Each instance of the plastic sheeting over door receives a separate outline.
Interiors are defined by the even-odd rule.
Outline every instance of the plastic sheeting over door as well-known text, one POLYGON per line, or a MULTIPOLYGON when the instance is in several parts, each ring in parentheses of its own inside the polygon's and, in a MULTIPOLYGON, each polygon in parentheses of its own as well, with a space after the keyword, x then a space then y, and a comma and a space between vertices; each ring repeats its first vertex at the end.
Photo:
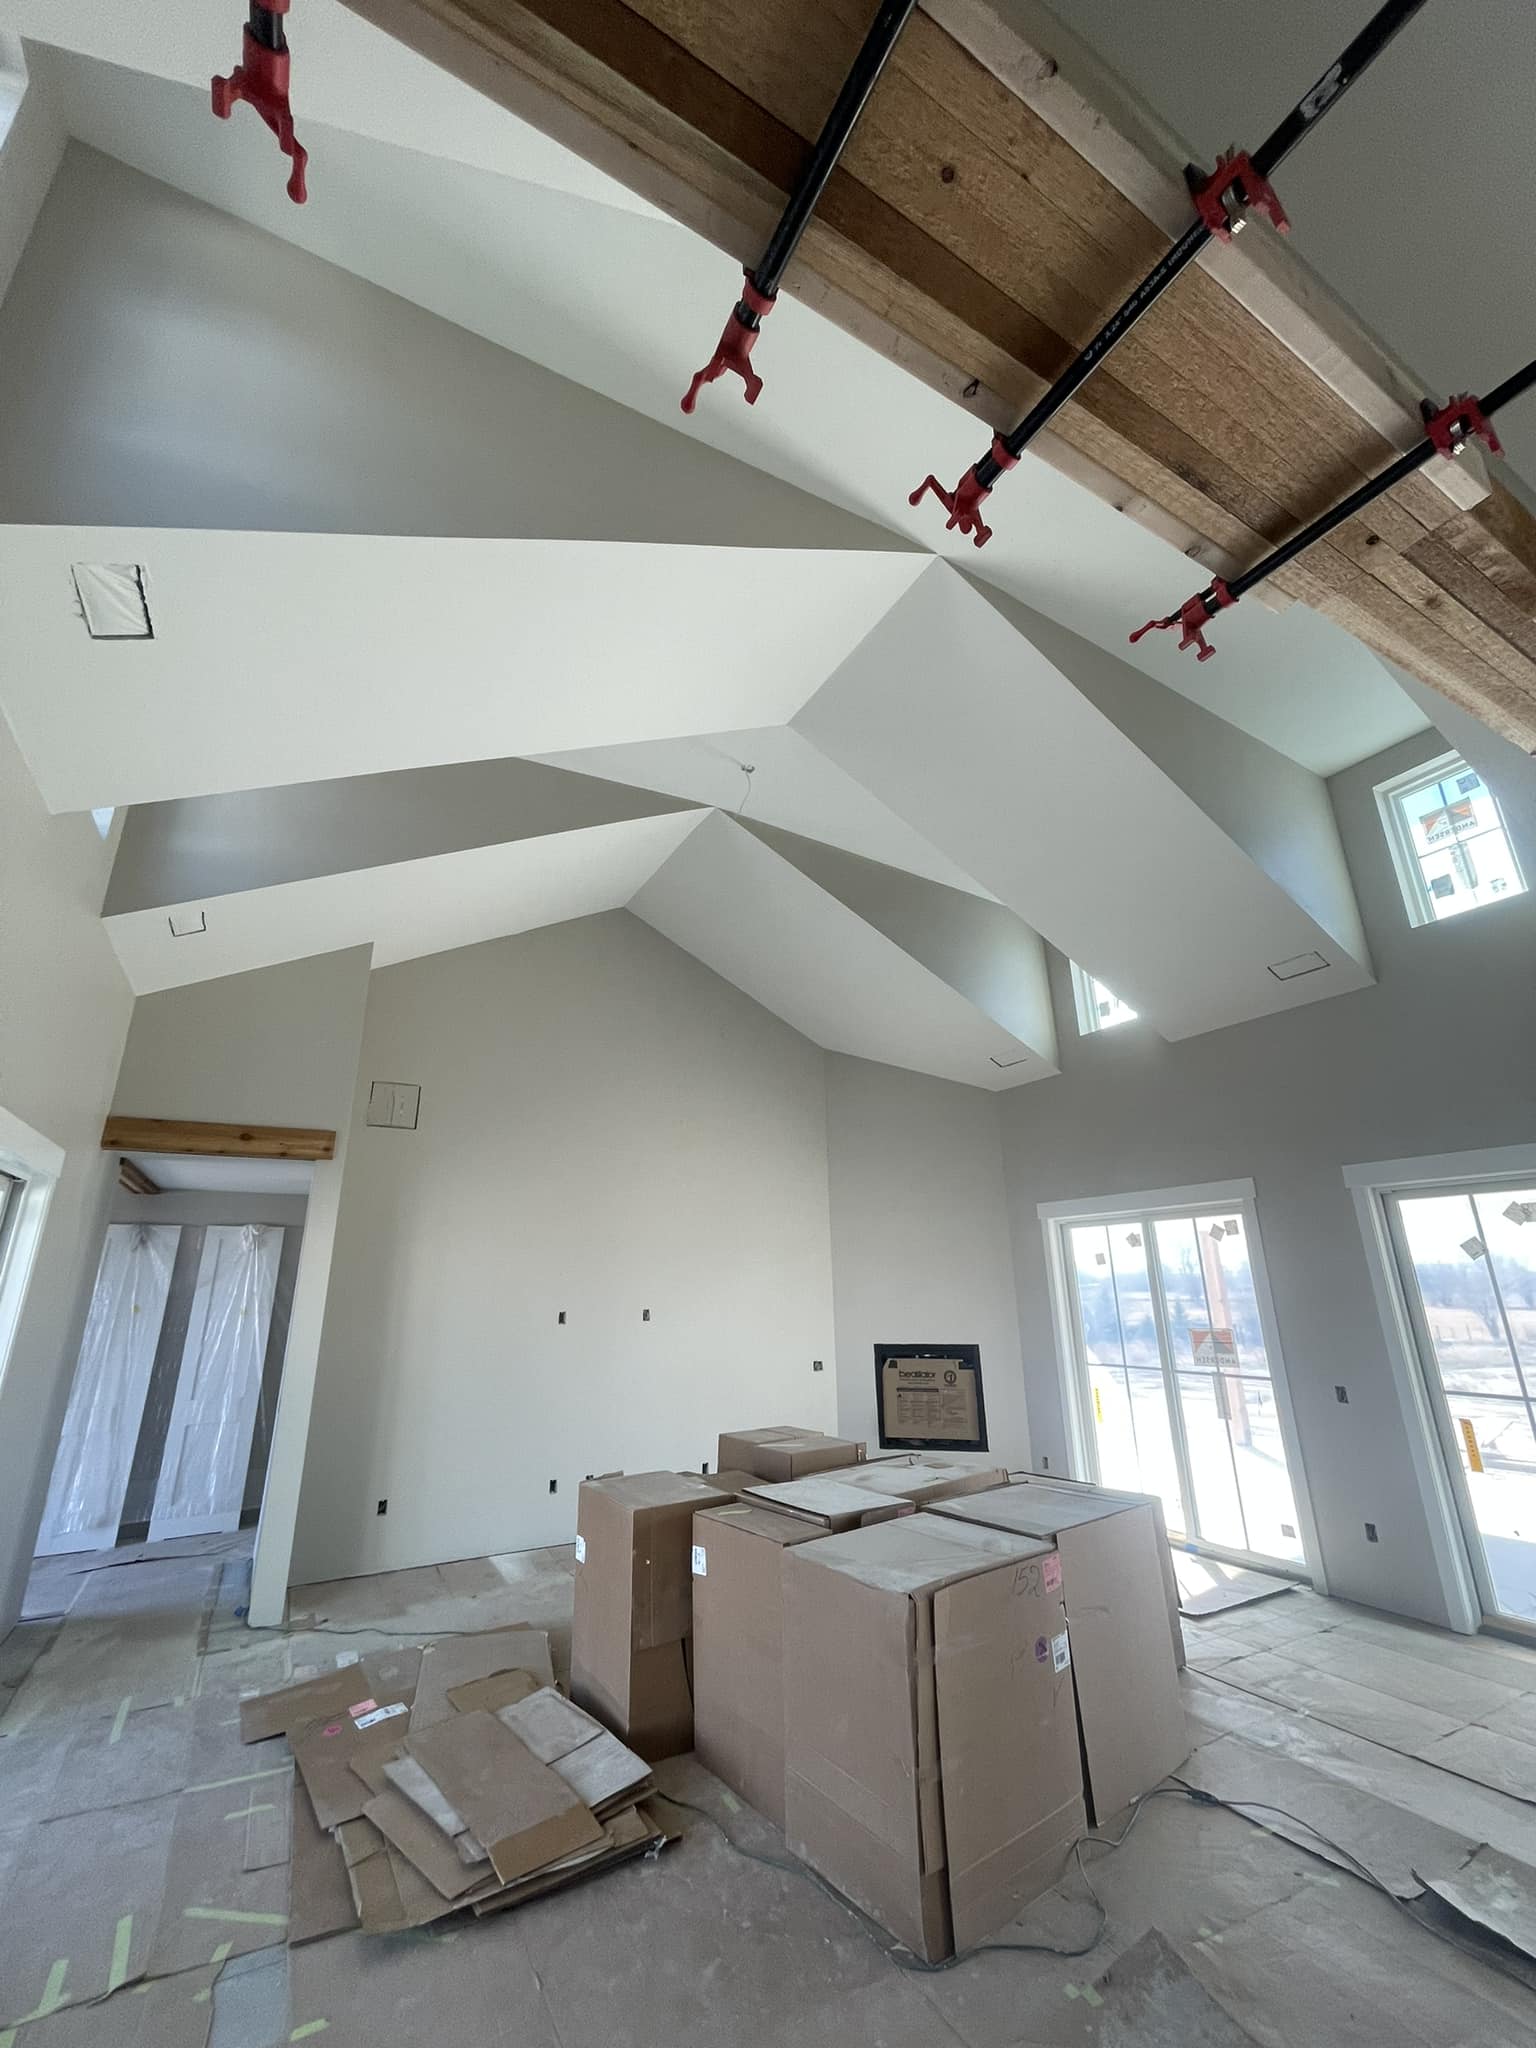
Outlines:
POLYGON ((37 1546, 38 1555, 48 1555, 109 1547, 115 1543, 181 1233, 181 1226, 117 1224, 108 1227, 37 1546))
POLYGON ((150 1525, 150 1539, 236 1530, 239 1523, 284 1232, 275 1225, 212 1226, 206 1232, 183 1358, 150 1525))

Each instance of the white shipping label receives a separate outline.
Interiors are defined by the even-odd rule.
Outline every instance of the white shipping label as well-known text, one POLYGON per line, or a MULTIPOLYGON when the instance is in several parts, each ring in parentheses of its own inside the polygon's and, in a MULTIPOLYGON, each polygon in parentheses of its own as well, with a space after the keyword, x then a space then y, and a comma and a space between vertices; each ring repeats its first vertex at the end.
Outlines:
POLYGON ((396 1703, 379 1708, 356 1719, 355 1726, 359 1731, 391 1718, 404 1715, 409 1711, 405 1703, 396 1703))
POLYGON ((575 1539, 575 1558, 578 1563, 584 1563, 586 1556, 586 1546, 584 1537, 578 1534, 575 1539))
POLYGON ((707 1576, 707 1559, 705 1547, 694 1545, 692 1549, 692 1576, 707 1576))
POLYGON ((1051 1652, 1054 1671, 1058 1673, 1069 1667, 1071 1663, 1070 1647, 1067 1633, 1063 1631, 1051 1639, 1051 1652))

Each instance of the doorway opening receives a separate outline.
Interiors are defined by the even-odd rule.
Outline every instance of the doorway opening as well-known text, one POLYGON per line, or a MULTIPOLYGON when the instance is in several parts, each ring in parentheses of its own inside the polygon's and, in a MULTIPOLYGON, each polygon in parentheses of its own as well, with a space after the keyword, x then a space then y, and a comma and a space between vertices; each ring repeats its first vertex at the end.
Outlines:
POLYGON ((127 1157, 107 1231, 37 1544, 38 1556, 236 1536, 258 1522, 283 1366, 289 1315, 312 1168, 305 1162, 137 1154, 127 1157))
POLYGON ((1386 1192, 1383 1205, 1436 1441, 1485 1619, 1536 1630, 1536 1173, 1517 1180, 1493 1178, 1386 1192))
POLYGON ((1042 1206, 1075 1471, 1100 1483, 1160 1497, 1171 1539, 1212 1555, 1317 1579, 1318 1559, 1264 1268, 1251 1182, 1122 1197, 1109 1202, 1042 1206))

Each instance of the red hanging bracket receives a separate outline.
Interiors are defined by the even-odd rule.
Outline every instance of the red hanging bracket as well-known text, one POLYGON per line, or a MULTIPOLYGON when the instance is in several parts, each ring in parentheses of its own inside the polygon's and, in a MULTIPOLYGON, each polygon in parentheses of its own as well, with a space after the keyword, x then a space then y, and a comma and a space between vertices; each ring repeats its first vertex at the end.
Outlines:
POLYGON ((253 19, 260 15, 271 16, 271 42, 264 43, 248 24, 243 31, 242 60, 228 77, 214 77, 211 88, 213 111, 218 118, 227 119, 238 101, 247 102, 275 135, 283 153, 290 158, 292 166, 286 189, 293 203, 304 203, 307 196, 306 185, 307 152, 295 137, 289 97, 291 57, 278 18, 289 12, 290 0, 261 0, 251 9, 253 19))
MULTIPOLYGON (((970 535, 976 548, 981 548, 992 536, 992 529, 983 523, 980 514, 980 506, 991 494, 991 485, 983 485, 974 466, 966 471, 953 490, 946 490, 931 473, 909 496, 909 503, 916 507, 930 490, 947 509, 946 530, 957 530, 963 535, 970 535)), ((1018 458, 1009 452, 1000 436, 994 436, 989 458, 1001 473, 1017 466, 1018 458)))
POLYGON ((750 358, 760 332, 760 323, 773 309, 776 299, 758 291, 749 273, 744 273, 744 285, 740 300, 733 309, 713 356, 705 367, 695 374, 680 405, 685 414, 693 414, 701 386, 716 380, 728 371, 740 376, 744 382, 746 403, 755 404, 764 384, 752 367, 750 358), (757 324, 749 325, 742 317, 743 309, 754 317, 757 324))
POLYGON ((1153 619, 1128 637, 1133 644, 1151 630, 1179 627, 1181 631, 1178 652, 1197 647, 1197 661, 1204 662, 1217 652, 1204 638, 1204 629, 1218 612, 1235 604, 1237 600, 1224 580, 1217 577, 1210 586, 1187 601, 1171 616, 1153 619))
POLYGON ((1502 456, 1504 452, 1492 425, 1477 398, 1468 393, 1453 398, 1437 412, 1427 400, 1421 405, 1426 435, 1440 454, 1448 458, 1458 457, 1473 439, 1481 440, 1493 455, 1502 456))
POLYGON ((1288 233, 1291 226, 1271 182, 1256 171, 1249 153, 1233 150, 1219 159, 1214 170, 1207 178, 1192 170, 1189 174, 1191 194, 1196 211, 1213 236, 1229 244, 1248 212, 1264 214, 1278 232, 1288 233))

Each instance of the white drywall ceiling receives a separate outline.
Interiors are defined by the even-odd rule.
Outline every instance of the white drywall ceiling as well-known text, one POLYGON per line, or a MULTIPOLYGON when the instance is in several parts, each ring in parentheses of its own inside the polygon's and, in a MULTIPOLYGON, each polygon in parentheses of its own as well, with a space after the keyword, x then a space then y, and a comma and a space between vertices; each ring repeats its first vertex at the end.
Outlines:
POLYGON ((1037 932, 1106 981, 1169 1038, 1180 1038, 1370 984, 1371 976, 964 579, 935 566, 890 613, 794 722, 799 731, 974 874, 1037 932), (1324 971, 1294 980, 1277 980, 1267 969, 1315 949, 1331 964, 1324 971))
MULTIPOLYGON (((690 373, 710 354, 738 282, 731 261, 679 225, 457 161, 412 152, 336 128, 314 132, 310 203, 299 209, 285 199, 265 132, 215 122, 191 88, 41 52, 36 72, 74 133, 97 147, 657 419, 952 558, 1319 772, 1328 773, 1422 728, 1422 715, 1371 656, 1331 623, 1297 605, 1279 616, 1252 602, 1221 620, 1219 660, 1197 665, 1162 634, 1128 645, 1130 630, 1179 603, 1201 579, 1181 554, 1033 457, 1000 486, 989 509, 996 537, 982 552, 945 530, 937 507, 909 508, 906 496, 928 469, 951 482, 982 452, 987 433, 970 415, 792 299, 794 274, 754 359, 767 381, 762 400, 749 409, 731 380, 708 389, 690 423, 677 410, 690 373)), ((182 74, 167 37, 146 26, 135 63, 182 74)), ((68 13, 38 32, 95 46, 68 13)))
POLYGON ((691 836, 638 892, 630 906, 637 915, 824 1048, 995 1090, 1012 1087, 1056 1071, 1053 1063, 1015 1038, 926 968, 730 819, 716 812, 691 836))
POLYGON ((989 894, 945 855, 789 726, 720 732, 618 747, 598 747, 538 757, 552 765, 654 790, 778 826, 945 885, 982 896, 989 894))
MULTIPOLYGON (((325 122, 411 151, 426 152, 647 215, 655 209, 573 153, 349 12, 338 0, 304 0, 287 21, 297 133, 307 147, 307 128, 325 122)), ((53 43, 128 70, 176 81, 196 91, 213 123, 207 83, 214 74, 228 74, 240 59, 243 9, 203 0, 156 0, 152 10, 137 10, 109 0, 5 0, 4 25, 27 38, 53 43)), ((272 138, 249 107, 238 107, 221 131, 251 130, 282 186, 288 173, 272 138)))
POLYGON ((489 541, 140 529, 0 528, 0 702, 50 809, 74 810, 390 769, 673 736, 680 733, 787 721, 926 565, 921 556, 541 541, 489 541), (79 614, 69 566, 94 561, 144 564, 155 637, 144 641, 92 641, 79 614), (766 614, 795 621, 758 660, 747 657, 747 620, 766 614))
POLYGON ((183 1155, 137 1153, 128 1155, 163 1191, 200 1191, 260 1194, 309 1194, 312 1168, 305 1162, 289 1160, 194 1157, 183 1155))
POLYGON ((686 812, 284 884, 174 908, 137 911, 103 920, 136 995, 372 942, 375 968, 621 907, 700 822, 703 812, 686 812), (194 923, 201 912, 207 930, 175 938, 169 925, 194 923))

